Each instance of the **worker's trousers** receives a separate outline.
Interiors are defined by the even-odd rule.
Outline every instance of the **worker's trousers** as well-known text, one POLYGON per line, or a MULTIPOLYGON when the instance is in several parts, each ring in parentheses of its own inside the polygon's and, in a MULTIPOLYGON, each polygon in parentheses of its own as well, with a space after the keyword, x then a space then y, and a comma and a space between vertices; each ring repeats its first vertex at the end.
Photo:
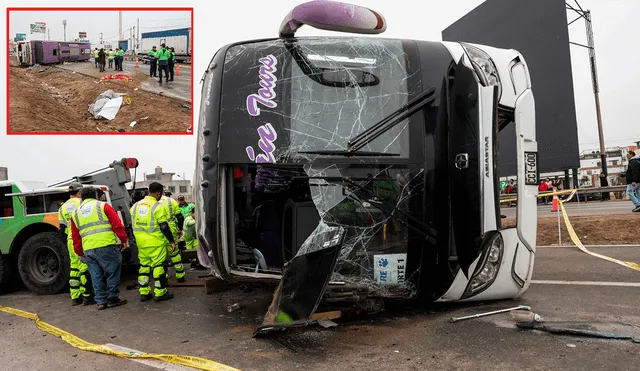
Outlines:
POLYGON ((182 263, 182 259, 178 245, 177 244, 174 250, 171 245, 169 244, 165 246, 168 255, 171 261, 176 273, 176 279, 181 279, 185 277, 185 271, 184 266, 182 263))
POLYGON ((82 297, 88 300, 93 300, 93 291, 91 279, 87 265, 81 261, 74 251, 72 243, 67 243, 70 261, 70 276, 69 280, 70 290, 70 297, 73 301, 82 297))
POLYGON ((157 62, 155 60, 150 62, 150 71, 149 73, 150 77, 157 77, 157 70, 158 70, 157 66, 157 62))
POLYGON ((150 286, 151 276, 153 276, 154 284, 154 294, 156 298, 165 295, 167 292, 167 276, 165 262, 167 255, 167 250, 165 246, 148 246, 144 247, 138 246, 138 256, 140 264, 138 280, 139 286, 139 293, 144 296, 149 295, 151 292, 150 286))
POLYGON ((108 60, 108 68, 113 68, 113 65, 114 59, 110 58, 108 60))

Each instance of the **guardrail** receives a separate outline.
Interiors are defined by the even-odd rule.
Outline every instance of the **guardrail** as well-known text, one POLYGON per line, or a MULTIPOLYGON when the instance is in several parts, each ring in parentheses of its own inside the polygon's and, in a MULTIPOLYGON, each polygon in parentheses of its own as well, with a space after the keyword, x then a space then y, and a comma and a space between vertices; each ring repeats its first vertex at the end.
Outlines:
MULTIPOLYGON (((618 192, 625 192, 627 185, 621 185, 619 186, 615 186, 592 188, 578 188, 576 191, 576 195, 582 195, 595 193, 618 192)), ((510 194, 501 194, 500 199, 506 199, 516 197, 518 193, 514 193, 510 194)), ((566 192, 570 190, 564 190, 563 194, 564 193, 568 193, 566 192)), ((547 192, 552 194, 552 191, 547 192)), ((563 192, 560 189, 559 192, 563 192)))

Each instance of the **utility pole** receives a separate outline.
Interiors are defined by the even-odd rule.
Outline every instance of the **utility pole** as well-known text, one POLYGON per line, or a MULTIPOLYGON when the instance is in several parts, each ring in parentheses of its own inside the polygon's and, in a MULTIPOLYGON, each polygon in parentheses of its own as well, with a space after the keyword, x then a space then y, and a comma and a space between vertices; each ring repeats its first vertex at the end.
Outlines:
POLYGON ((47 30, 48 39, 50 42, 50 30, 48 27, 47 30))
POLYGON ((136 46, 136 53, 138 53, 140 48, 140 44, 139 46, 140 40, 140 31, 139 18, 137 18, 137 31, 136 46))
POLYGON ((66 29, 67 21, 65 20, 62 21, 63 25, 63 33, 64 31, 63 41, 67 42, 66 41, 66 29))
POLYGON ((591 75, 596 108, 597 121, 599 137, 601 165, 601 173, 608 177, 607 160, 607 156, 604 138, 599 92, 600 92, 599 85, 596 58, 592 23, 590 10, 584 10, 580 5, 577 0, 574 0, 578 8, 576 8, 566 3, 567 9, 573 11, 580 16, 568 24, 570 25, 581 18, 583 18, 585 22, 587 39, 587 45, 570 42, 571 44, 587 48, 589 51, 589 56, 591 75))
POLYGON ((122 11, 119 11, 119 38, 118 42, 122 40, 123 39, 122 24, 122 11))
POLYGON ((103 33, 100 33, 100 45, 104 44, 103 43, 103 33))
POLYGON ((132 44, 130 47, 131 49, 134 53, 135 55, 135 43, 136 29, 134 25, 133 27, 132 44))

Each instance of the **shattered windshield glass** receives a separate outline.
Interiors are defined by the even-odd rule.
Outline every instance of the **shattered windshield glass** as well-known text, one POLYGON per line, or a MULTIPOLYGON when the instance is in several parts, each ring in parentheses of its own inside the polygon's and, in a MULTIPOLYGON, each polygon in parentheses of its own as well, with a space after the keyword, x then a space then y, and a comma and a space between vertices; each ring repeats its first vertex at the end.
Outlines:
MULTIPOLYGON (((349 139, 362 132, 408 102, 407 75, 403 48, 400 41, 374 40, 364 38, 330 42, 325 41, 301 40, 297 47, 315 67, 333 70, 333 77, 345 82, 343 86, 329 86, 319 83, 303 72, 304 64, 296 63, 292 65, 291 80, 291 149, 299 151, 306 150, 344 150, 349 139), (379 79, 379 84, 361 83, 369 76, 379 79), (371 75, 363 75, 364 71, 371 75)), ((363 149, 369 151, 398 153, 408 157, 408 133, 405 121, 381 136, 363 149)))
POLYGON ((336 227, 342 227, 345 231, 343 243, 331 281, 358 283, 369 283, 381 290, 402 291, 403 296, 412 296, 414 288, 409 285, 409 278, 404 275, 409 238, 418 238, 407 229, 407 221, 401 214, 410 210, 409 198, 422 188, 423 169, 414 169, 398 168, 386 165, 358 168, 336 165, 307 165, 304 170, 310 178, 310 187, 313 201, 322 219, 316 229, 298 251, 298 256, 312 253, 316 250, 324 248, 322 244, 311 244, 311 237, 336 227), (336 179, 358 179, 342 181, 336 179))
MULTIPOLYGON (((333 37, 260 41, 231 46, 226 52, 220 113, 221 140, 219 153, 221 161, 229 163, 255 162, 285 163, 292 158, 307 159, 310 155, 302 152, 319 151, 344 151, 350 139, 370 128, 408 103, 410 99, 410 89, 407 57, 402 41, 367 38, 341 38, 333 37)), ((361 155, 380 153, 403 159, 410 158, 408 119, 405 119, 362 148, 361 155)))

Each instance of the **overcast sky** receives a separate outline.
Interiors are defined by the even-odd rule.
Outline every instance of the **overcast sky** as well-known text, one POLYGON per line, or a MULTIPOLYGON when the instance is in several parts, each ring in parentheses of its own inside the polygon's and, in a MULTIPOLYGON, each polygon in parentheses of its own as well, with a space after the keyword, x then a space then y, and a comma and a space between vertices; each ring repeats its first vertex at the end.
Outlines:
MULTIPOLYGON (((136 156, 140 162, 139 180, 144 172, 152 172, 155 166, 160 165, 167 171, 192 175, 195 167, 195 137, 147 136, 4 136, 6 125, 2 125, 0 132, 0 166, 8 166, 10 179, 39 180, 51 183, 103 167, 113 160, 128 156, 136 156), (167 151, 166 148, 181 148, 181 151, 167 151)), ((640 12, 640 0, 578 0, 582 6, 592 11, 601 90, 601 99, 606 145, 631 145, 640 138, 640 126, 637 117, 640 54, 636 45, 640 27, 635 19, 640 12)), ((195 6, 194 51, 195 57, 194 74, 196 81, 194 92, 195 108, 199 108, 200 90, 199 79, 215 51, 225 44, 241 40, 276 36, 282 19, 292 7, 306 1, 282 0, 269 2, 253 0, 226 2, 221 6, 194 0, 182 0, 178 6, 195 6)), ((369 7, 382 13, 388 22, 388 28, 383 37, 434 40, 441 40, 441 31, 480 4, 483 0, 461 0, 445 2, 420 2, 413 0, 352 0, 351 2, 369 7)), ((598 141, 594 101, 591 85, 587 49, 572 46, 573 73, 581 150, 598 148, 598 141)), ((14 37, 16 32, 28 33, 28 23, 47 20, 51 27, 51 38, 62 36, 62 19, 68 19, 67 36, 76 35, 78 31, 88 31, 91 37, 103 31, 105 39, 118 33, 117 12, 104 12, 104 16, 95 18, 91 12, 79 20, 73 13, 65 12, 63 16, 21 15, 11 20, 21 24, 10 25, 10 37, 14 37)), ((186 18, 178 13, 161 13, 156 17, 145 13, 123 15, 123 26, 130 27, 139 16, 142 30, 157 24, 173 27, 176 23, 163 20, 186 18)), ((584 22, 576 22, 570 28, 571 41, 586 44, 584 22)), ((52 6, 49 1, 9 0, 3 2, 11 6, 52 6)), ((303 26, 299 36, 328 35, 332 33, 303 26)), ((87 1, 60 1, 56 6, 87 6, 87 1)), ((111 0, 103 6, 131 6, 131 1, 111 0)), ((175 1, 156 0, 148 3, 156 6, 177 6, 175 1)), ((0 71, 6 71, 6 58, 0 58, 0 71)), ((0 102, 6 102, 6 89, 2 87, 0 102)), ((1 17, 0 29, 5 30, 6 17, 1 17)), ((2 118, 6 117, 4 104, 0 104, 2 118)))
MULTIPOLYGON (((44 38, 52 40, 64 40, 64 34, 63 20, 67 20, 66 33, 67 41, 79 38, 78 32, 85 32, 92 43, 99 43, 101 34, 105 42, 116 42, 118 38, 119 20, 119 11, 44 11, 40 12, 28 11, 10 11, 10 37, 14 38, 16 33, 25 33, 28 40, 40 40, 44 38), (36 22, 45 22, 50 34, 29 33, 30 25, 36 22)), ((122 11, 123 39, 128 39, 131 34, 130 28, 137 27, 138 18, 140 23, 140 33, 158 30, 189 27, 191 21, 190 12, 168 11, 122 11)))

